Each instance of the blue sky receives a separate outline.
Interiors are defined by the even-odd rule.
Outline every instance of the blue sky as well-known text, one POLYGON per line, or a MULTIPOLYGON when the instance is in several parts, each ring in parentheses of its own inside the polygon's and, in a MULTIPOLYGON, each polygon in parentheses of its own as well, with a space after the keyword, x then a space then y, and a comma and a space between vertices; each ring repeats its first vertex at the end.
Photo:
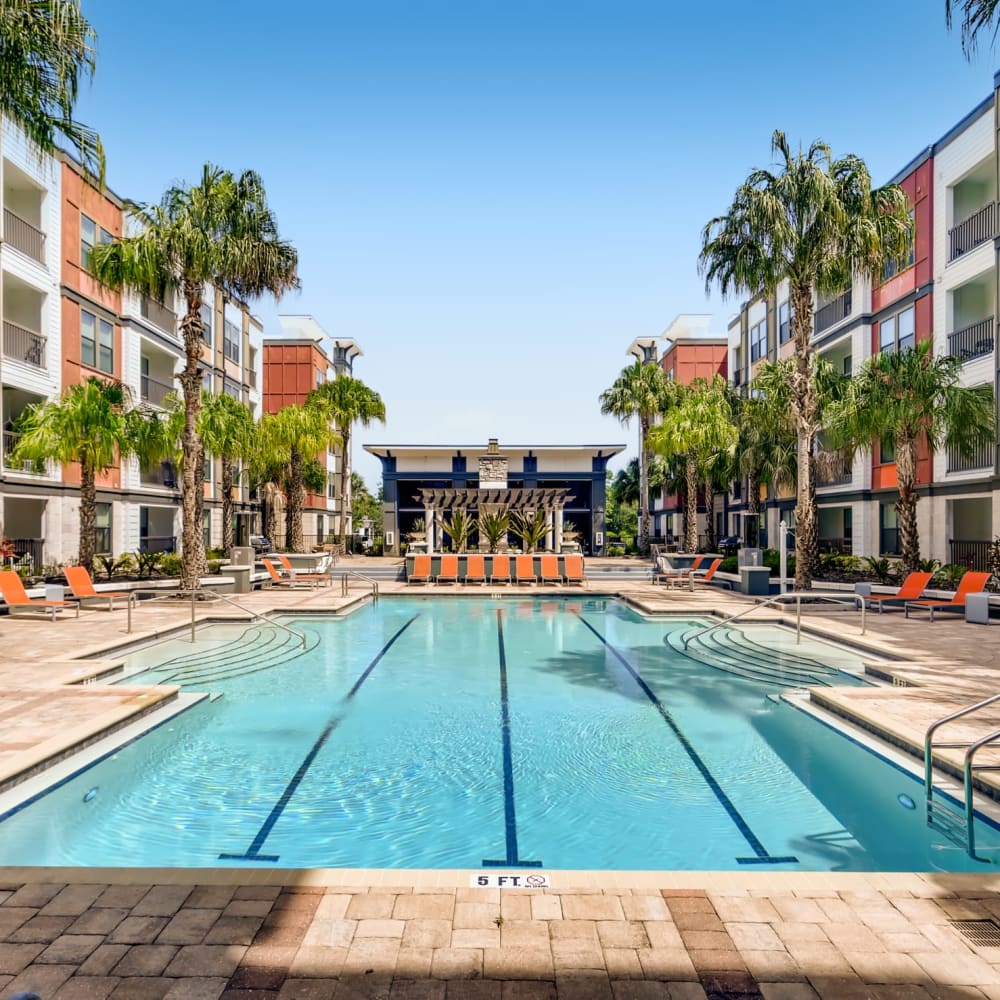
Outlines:
MULTIPOLYGON (((882 183, 990 93, 998 55, 986 45, 970 64, 944 23, 944 0, 843 0, 835 5, 786 0, 705 4, 452 0, 356 3, 312 0, 286 8, 257 0, 84 0, 85 12, 99 34, 97 74, 78 104, 78 117, 100 130, 107 149, 109 186, 139 201, 156 200, 171 183, 195 179, 206 159, 234 171, 251 168, 261 173, 283 234, 299 249, 302 291, 254 308, 272 330, 278 311, 312 314, 334 336, 353 336, 364 350, 354 373, 383 395, 388 423, 356 434, 359 442, 483 444, 490 435, 510 444, 628 443, 634 455, 636 432, 600 415, 597 398, 629 360, 623 352, 634 337, 658 335, 679 312, 711 312, 721 333, 739 302, 706 294, 696 266, 702 225, 724 210, 751 168, 770 164, 770 134, 780 127, 797 143, 823 137, 837 154, 855 152, 867 161, 876 183, 882 183)), ((355 447, 355 465, 373 486, 379 465, 355 447)))

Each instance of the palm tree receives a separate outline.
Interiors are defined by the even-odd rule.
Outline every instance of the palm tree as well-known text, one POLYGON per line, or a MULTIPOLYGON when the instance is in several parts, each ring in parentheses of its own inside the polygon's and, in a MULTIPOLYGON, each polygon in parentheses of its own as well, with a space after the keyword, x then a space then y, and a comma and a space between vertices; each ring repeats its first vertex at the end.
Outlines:
POLYGON ((442 530, 448 534, 454 551, 458 553, 465 553, 467 546, 468 540, 475 527, 475 523, 466 510, 459 508, 453 511, 448 519, 442 518, 440 523, 442 530))
POLYGON ((334 422, 343 440, 340 509, 338 519, 338 533, 340 542, 346 547, 351 506, 351 442, 352 424, 359 422, 366 428, 374 421, 385 423, 386 413, 384 404, 380 396, 361 381, 343 373, 338 373, 333 381, 326 382, 309 394, 309 401, 322 408, 330 420, 334 422))
POLYGON ((650 452, 648 438, 653 419, 662 411, 666 398, 666 382, 661 368, 656 363, 644 363, 638 359, 632 365, 624 368, 611 387, 600 395, 601 414, 614 416, 627 427, 633 416, 638 416, 640 424, 640 486, 639 549, 642 554, 648 553, 650 532, 649 489, 649 474, 650 452))
POLYGON ((711 381, 696 379, 688 386, 673 385, 671 405, 666 408, 662 422, 650 431, 650 447, 667 458, 683 457, 685 464, 686 492, 685 523, 685 550, 692 553, 698 549, 697 504, 699 481, 709 478, 737 444, 738 432, 732 420, 732 410, 725 380, 716 375, 711 381))
POLYGON ((65 464, 76 462, 80 464, 80 518, 78 560, 80 565, 91 568, 96 550, 96 477, 113 467, 121 455, 130 451, 124 411, 129 400, 127 389, 119 382, 106 382, 93 377, 81 384, 71 386, 59 400, 52 400, 29 407, 17 421, 15 429, 19 436, 11 460, 14 464, 24 461, 44 462, 52 460, 65 464))
MULTIPOLYGON (((760 514, 760 494, 762 486, 780 487, 794 484, 796 452, 795 435, 788 409, 776 406, 774 397, 765 394, 741 400, 736 411, 739 440, 736 452, 736 475, 747 480, 747 513, 755 516, 760 514)), ((778 372, 782 386, 787 386, 784 373, 778 372)))
POLYGON ((266 414, 261 422, 262 451, 265 457, 264 464, 283 469, 286 495, 286 546, 293 552, 305 552, 302 517, 306 488, 306 464, 314 455, 341 443, 341 437, 332 430, 321 412, 314 407, 291 405, 274 414, 266 414))
POLYGON ((999 25, 997 18, 1000 7, 1000 0, 945 0, 946 12, 946 20, 949 30, 952 26, 953 9, 960 10, 962 47, 967 59, 974 53, 980 33, 992 28, 991 43, 996 37, 999 25))
POLYGON ((4 0, 0 5, 0 115, 14 123, 40 151, 47 153, 55 152, 58 136, 65 138, 76 151, 83 167, 103 184, 105 168, 104 151, 98 134, 72 117, 80 80, 93 75, 96 35, 81 11, 79 0, 4 0))
POLYGON ((960 387, 961 359, 949 356, 933 357, 929 342, 898 352, 883 352, 867 359, 849 385, 844 399, 831 408, 829 420, 832 436, 851 450, 871 450, 873 440, 890 440, 894 442, 899 495, 896 507, 902 544, 904 568, 911 573, 919 568, 920 552, 916 510, 919 497, 916 487, 917 446, 923 436, 932 448, 944 446, 957 450, 963 457, 970 457, 977 448, 993 441, 995 424, 992 385, 960 387))
POLYGON ((215 395, 205 392, 202 398, 198 427, 199 435, 206 453, 221 460, 222 519, 223 523, 222 548, 228 553, 234 545, 233 517, 234 505, 232 496, 234 484, 234 466, 236 461, 246 459, 250 451, 254 428, 253 418, 248 408, 240 401, 225 393, 215 395))
POLYGON ((788 280, 796 365, 790 372, 791 408, 797 436, 796 589, 808 589, 818 556, 818 524, 812 456, 820 427, 815 384, 812 375, 813 293, 832 294, 847 290, 854 275, 879 275, 888 261, 904 262, 912 239, 912 222, 905 193, 896 184, 873 190, 865 162, 852 154, 834 161, 828 145, 816 141, 804 152, 792 153, 784 133, 774 131, 771 151, 781 157, 779 173, 755 169, 737 191, 727 214, 712 219, 704 228, 699 264, 708 288, 717 281, 722 293, 773 294, 782 280, 788 280))
POLYGON ((204 557, 204 543, 200 513, 203 485, 198 476, 205 460, 198 429, 202 381, 200 363, 204 323, 201 313, 205 285, 213 285, 229 296, 242 300, 270 293, 276 297, 299 286, 296 250, 281 239, 259 175, 250 171, 237 176, 206 163, 200 182, 193 187, 172 187, 157 206, 133 206, 132 211, 140 232, 110 244, 97 244, 90 255, 90 272, 104 285, 117 290, 126 286, 160 301, 179 292, 184 297, 186 312, 180 323, 186 353, 185 367, 177 377, 183 389, 184 406, 182 512, 183 516, 181 588, 198 589, 204 557))

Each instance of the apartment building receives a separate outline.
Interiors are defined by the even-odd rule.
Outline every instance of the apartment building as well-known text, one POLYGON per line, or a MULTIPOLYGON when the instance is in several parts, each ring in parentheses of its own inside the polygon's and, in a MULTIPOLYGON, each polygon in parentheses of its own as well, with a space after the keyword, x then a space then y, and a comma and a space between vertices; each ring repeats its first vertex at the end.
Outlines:
MULTIPOLYGON (((280 315, 281 334, 267 337, 263 340, 263 410, 273 414, 290 405, 301 405, 310 391, 339 374, 353 375, 353 361, 363 353, 355 341, 349 338, 332 338, 311 315, 280 315)), ((303 531, 307 544, 322 544, 331 540, 339 530, 343 461, 342 448, 330 448, 324 456, 317 456, 326 468, 327 479, 325 494, 307 492, 303 510, 303 531)), ((351 515, 348 509, 346 533, 352 532, 351 515)))
MULTIPOLYGON (((813 342, 818 354, 849 375, 868 357, 930 340, 935 353, 961 358, 964 385, 996 384, 997 237, 1000 233, 997 205, 997 122, 1000 111, 1000 73, 991 94, 937 141, 927 146, 892 178, 908 195, 916 237, 908 259, 901 268, 889 268, 872 283, 856 280, 850 289, 830 299, 816 297, 813 342)), ((988 542, 1000 532, 1000 509, 995 444, 966 459, 946 447, 933 453, 925 447, 918 453, 918 519, 923 555, 945 562, 958 562, 986 570, 988 542)), ((875 442, 848 467, 817 481, 821 551, 891 555, 901 552, 895 509, 899 489, 891 442, 875 442)), ((729 355, 734 386, 751 382, 763 360, 784 357, 792 352, 787 286, 771 296, 758 296, 745 303, 729 325, 729 355)), ((769 490, 760 528, 777 545, 777 521, 793 522, 794 490, 769 490)), ((745 507, 737 485, 730 507, 736 518, 745 507)))
MULTIPOLYGON (((74 465, 14 466, 7 460, 17 440, 12 426, 26 406, 59 397, 65 389, 94 376, 122 381, 135 401, 160 408, 168 393, 180 391, 174 376, 183 366, 183 345, 177 324, 183 305, 175 299, 163 304, 127 291, 118 294, 101 287, 85 270, 91 247, 120 237, 131 223, 121 200, 111 189, 97 189, 74 160, 66 154, 43 158, 28 148, 20 134, 5 121, 1 138, 3 223, 0 263, 2 274, 3 337, 0 364, 4 434, 0 471, 0 534, 12 541, 16 553, 36 567, 73 560, 78 550, 80 468, 74 465)), ((175 551, 180 537, 180 482, 170 462, 144 469, 132 458, 98 476, 98 552, 175 551)), ((205 388, 232 394, 259 416, 263 329, 244 304, 228 300, 220 291, 206 286, 203 314, 207 324, 202 355, 205 388)), ((222 530, 216 463, 209 459, 206 468, 205 536, 207 544, 221 544, 222 530)), ((237 542, 259 529, 259 512, 243 479, 237 489, 237 542)))

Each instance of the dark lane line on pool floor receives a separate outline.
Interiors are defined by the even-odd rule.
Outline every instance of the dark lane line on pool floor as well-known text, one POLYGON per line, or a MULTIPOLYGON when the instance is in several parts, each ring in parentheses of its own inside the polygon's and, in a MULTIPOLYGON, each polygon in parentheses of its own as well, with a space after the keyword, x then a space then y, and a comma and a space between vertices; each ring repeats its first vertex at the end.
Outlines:
MULTIPOLYGON (((251 860, 275 862, 279 860, 279 855, 267 855, 258 853, 321 750, 333 732, 343 719, 343 714, 335 714, 330 719, 297 770, 244 854, 220 853, 218 858, 226 860, 251 860)), ((405 630, 419 617, 418 613, 405 622, 399 630, 389 639, 342 700, 346 702, 352 699, 380 661, 405 630)))
POLYGON ((542 867, 541 860, 520 860, 518 847, 512 759, 512 749, 507 669, 501 609, 496 609, 497 620, 501 705, 501 725, 505 826, 506 858, 502 860, 483 859, 483 867, 542 867))
POLYGON ((771 857, 762 843, 756 836, 667 709, 626 657, 599 632, 581 615, 576 616, 622 664, 657 710, 711 790, 754 852, 754 857, 736 858, 737 864, 798 864, 797 856, 771 857))

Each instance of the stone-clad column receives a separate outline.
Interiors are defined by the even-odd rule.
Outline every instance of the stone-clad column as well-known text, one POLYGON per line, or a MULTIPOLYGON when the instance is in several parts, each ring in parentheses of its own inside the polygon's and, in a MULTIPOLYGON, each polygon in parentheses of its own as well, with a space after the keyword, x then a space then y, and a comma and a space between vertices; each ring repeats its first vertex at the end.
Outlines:
POLYGON ((424 516, 427 547, 427 553, 433 553, 434 549, 434 511, 431 507, 426 507, 424 516))
POLYGON ((556 553, 561 553, 563 533, 563 508, 559 507, 555 510, 554 519, 554 549, 556 553))

